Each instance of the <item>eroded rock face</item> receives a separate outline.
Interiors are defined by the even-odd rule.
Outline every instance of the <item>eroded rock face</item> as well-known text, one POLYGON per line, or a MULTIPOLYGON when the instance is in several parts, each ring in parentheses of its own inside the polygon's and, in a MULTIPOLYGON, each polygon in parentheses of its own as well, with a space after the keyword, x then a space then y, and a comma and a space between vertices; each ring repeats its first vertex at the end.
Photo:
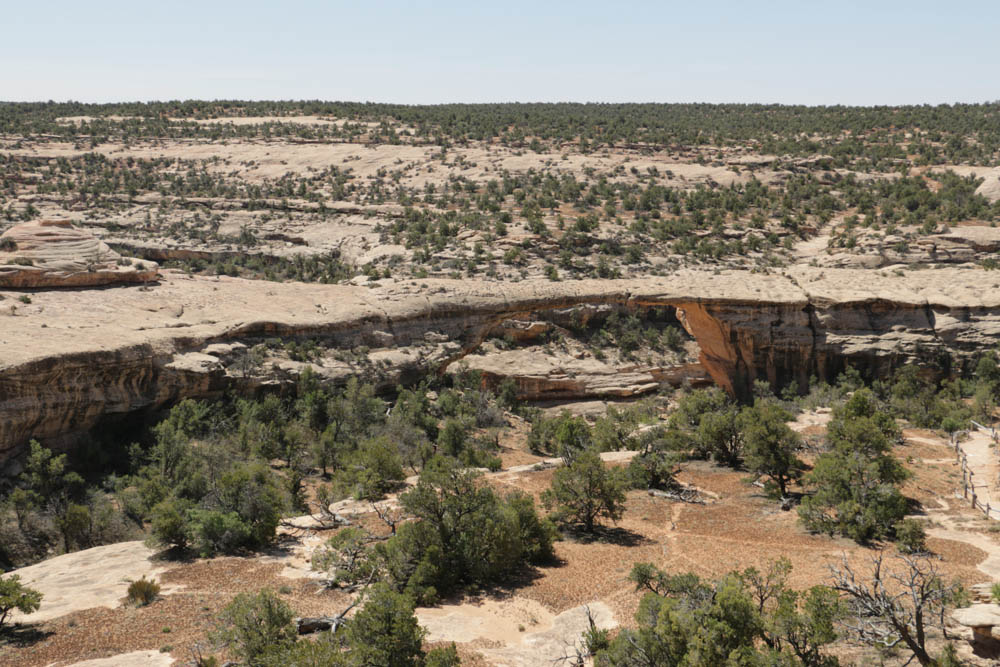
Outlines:
POLYGON ((658 308, 653 317, 631 300, 617 303, 592 304, 523 313, 502 321, 487 333, 491 340, 449 368, 449 372, 457 372, 467 368, 479 372, 487 386, 494 389, 508 379, 512 380, 519 400, 537 401, 635 397, 659 390, 666 385, 676 387, 683 385, 700 386, 712 383, 711 379, 698 359, 701 352, 695 342, 675 343, 673 348, 639 344, 627 354, 605 343, 596 347, 589 338, 614 315, 623 319, 638 315, 644 328, 680 326, 673 308, 658 308))
MULTIPOLYGON (((701 349, 700 363, 714 381, 738 395, 748 395, 755 379, 770 380, 779 388, 795 380, 802 388, 811 376, 831 380, 848 364, 880 372, 913 359, 941 375, 972 369, 982 351, 993 347, 1000 333, 1000 277, 980 269, 942 269, 895 273, 794 267, 781 274, 681 271, 675 275, 641 280, 502 283, 428 280, 419 285, 388 280, 369 287, 194 278, 169 270, 151 290, 117 289, 37 292, 0 326, 0 462, 34 437, 52 440, 91 429, 103 415, 160 407, 187 396, 209 396, 248 381, 237 344, 252 347, 273 336, 318 340, 330 351, 369 348, 363 355, 370 373, 440 372, 476 349, 499 324, 523 314, 579 308, 672 306, 701 349)), ((346 378, 359 371, 330 355, 313 362, 326 378, 346 378)), ((288 382, 294 381, 294 368, 288 367, 288 382)))
POLYGON ((508 378, 514 380, 519 400, 533 401, 558 400, 574 400, 598 398, 625 398, 639 396, 658 390, 663 384, 676 387, 686 383, 696 386, 711 382, 700 362, 656 365, 637 363, 611 363, 588 356, 550 353, 536 347, 489 354, 484 356, 474 355, 467 356, 459 363, 480 372, 488 385, 495 387, 508 378))
POLYGON ((56 446, 63 445, 62 439, 85 433, 106 415, 121 415, 159 406, 190 396, 206 397, 220 393, 224 387, 221 370, 205 368, 197 369, 174 363, 174 356, 150 345, 138 345, 90 353, 49 357, 0 372, 0 411, 4 422, 0 429, 0 462, 4 459, 5 449, 22 444, 31 438, 42 439, 56 446))
POLYGON ((126 283, 144 283, 155 279, 159 265, 153 262, 124 258, 106 244, 85 231, 75 227, 68 221, 43 220, 24 223, 10 228, 0 236, 0 287, 23 288, 81 287, 126 283))

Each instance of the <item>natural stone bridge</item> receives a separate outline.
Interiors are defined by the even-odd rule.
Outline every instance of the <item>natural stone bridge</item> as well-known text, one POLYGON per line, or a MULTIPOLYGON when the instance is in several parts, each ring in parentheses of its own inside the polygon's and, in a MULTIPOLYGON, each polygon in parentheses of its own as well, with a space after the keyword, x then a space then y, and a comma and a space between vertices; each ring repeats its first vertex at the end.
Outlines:
POLYGON ((520 314, 591 304, 617 304, 629 307, 672 306, 701 349, 701 362, 717 383, 737 395, 746 395, 757 378, 782 386, 795 380, 803 387, 810 377, 832 378, 849 363, 878 373, 907 360, 918 360, 929 372, 946 373, 972 367, 981 351, 994 345, 1000 332, 1000 293, 992 273, 974 268, 913 271, 898 275, 857 270, 796 267, 772 273, 681 271, 671 276, 638 280, 534 281, 511 283, 439 280, 385 281, 370 286, 300 284, 186 276, 179 272, 166 272, 158 283, 146 287, 124 286, 90 289, 32 291, 30 304, 21 304, 9 290, 0 304, 0 461, 34 437, 56 442, 91 429, 104 416, 164 406, 183 397, 215 395, 239 380, 221 364, 217 351, 232 348, 226 343, 259 341, 268 336, 321 338, 329 347, 434 348, 415 354, 406 362, 418 371, 440 370, 477 347, 496 324, 520 314))

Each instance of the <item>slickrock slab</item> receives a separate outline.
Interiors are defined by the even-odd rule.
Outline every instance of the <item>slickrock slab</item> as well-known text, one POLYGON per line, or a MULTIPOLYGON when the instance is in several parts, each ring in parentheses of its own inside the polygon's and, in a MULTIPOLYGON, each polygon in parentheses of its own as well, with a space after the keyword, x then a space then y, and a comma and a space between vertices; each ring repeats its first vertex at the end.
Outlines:
POLYGON ((95 659, 74 663, 69 667, 165 667, 175 663, 170 655, 159 651, 148 650, 144 651, 136 651, 107 658, 95 659))
POLYGON ((0 236, 0 287, 25 288, 86 287, 125 283, 145 283, 156 279, 158 265, 154 262, 124 258, 90 233, 75 227, 68 221, 44 220, 24 223, 10 228, 0 236))
POLYGON ((15 621, 36 623, 93 607, 116 607, 126 595, 130 581, 146 576, 153 578, 163 570, 149 559, 155 553, 140 540, 96 547, 61 555, 12 572, 21 577, 21 583, 43 593, 42 605, 38 611, 27 615, 14 612, 15 621))

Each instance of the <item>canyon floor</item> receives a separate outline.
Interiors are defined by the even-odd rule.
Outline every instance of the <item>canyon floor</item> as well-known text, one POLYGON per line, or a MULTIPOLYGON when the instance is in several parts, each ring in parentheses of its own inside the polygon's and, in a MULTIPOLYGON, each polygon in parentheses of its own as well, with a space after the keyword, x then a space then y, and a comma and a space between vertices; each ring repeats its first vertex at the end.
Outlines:
MULTIPOLYGON (((704 463, 686 466, 679 480, 699 490, 702 503, 672 501, 640 491, 630 491, 624 516, 604 539, 590 541, 568 538, 556 544, 559 564, 526 572, 521 584, 447 600, 435 607, 418 608, 417 616, 428 631, 428 643, 455 641, 467 665, 546 665, 570 653, 587 625, 585 606, 600 627, 629 626, 640 595, 626 577, 634 562, 651 562, 670 571, 688 571, 709 577, 752 566, 762 568, 781 556, 793 562, 791 585, 804 587, 826 579, 829 567, 844 559, 863 570, 874 552, 850 541, 806 534, 798 524, 795 512, 783 511, 747 480, 746 474, 704 463)), ((308 528, 288 528, 272 553, 256 557, 171 562, 139 542, 107 546, 65 555, 19 571, 23 579, 46 594, 45 609, 17 620, 29 623, 0 653, 2 665, 98 665, 163 664, 190 659, 192 646, 205 643, 218 612, 235 594, 253 586, 276 589, 301 615, 325 615, 347 606, 348 594, 323 588, 308 567, 309 557, 330 533, 308 528), (152 574, 163 584, 162 600, 138 609, 124 602, 128 581, 152 574)), ((900 452, 913 474, 905 493, 921 502, 930 525, 928 543, 944 576, 971 586, 1000 578, 1000 537, 981 511, 972 510, 958 489, 961 474, 950 442, 925 431, 908 430, 900 452)), ((513 442, 503 452, 504 460, 523 462, 487 476, 488 483, 499 488, 516 487, 537 495, 550 484, 552 467, 537 469, 532 460, 543 462, 513 442)), ((796 427, 811 436, 821 435, 828 411, 801 415, 796 427)), ((365 505, 344 503, 340 513, 359 523, 378 521, 365 505)), ((845 655, 864 660, 865 652, 844 646, 845 655)), ((970 634, 966 628, 951 626, 952 635, 970 634)), ((627 452, 607 455, 611 466, 627 452)), ((961 652, 971 661, 976 659, 964 644, 961 652)))

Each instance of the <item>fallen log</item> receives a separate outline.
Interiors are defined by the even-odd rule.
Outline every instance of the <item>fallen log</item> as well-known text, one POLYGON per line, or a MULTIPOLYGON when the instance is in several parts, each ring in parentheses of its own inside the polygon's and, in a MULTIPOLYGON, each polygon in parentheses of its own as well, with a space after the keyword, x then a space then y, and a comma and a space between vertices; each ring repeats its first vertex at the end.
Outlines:
POLYGON ((650 496, 666 498, 672 500, 696 504, 704 504, 705 502, 701 497, 697 490, 689 489, 683 489, 672 491, 667 491, 656 489, 647 489, 650 496))
POLYGON ((297 630, 299 635, 311 634, 323 631, 333 631, 336 625, 343 622, 339 617, 303 617, 295 619, 297 630))

